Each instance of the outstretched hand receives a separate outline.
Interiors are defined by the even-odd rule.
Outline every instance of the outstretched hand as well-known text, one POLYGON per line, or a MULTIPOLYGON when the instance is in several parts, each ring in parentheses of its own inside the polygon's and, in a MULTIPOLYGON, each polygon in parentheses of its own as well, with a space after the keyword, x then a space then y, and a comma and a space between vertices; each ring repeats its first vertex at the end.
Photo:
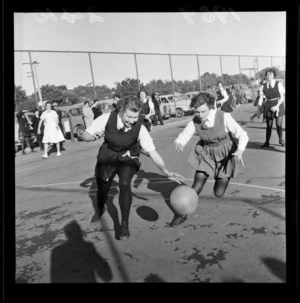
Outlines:
POLYGON ((103 136, 103 132, 98 131, 94 133, 93 136, 95 140, 102 137, 103 136))
POLYGON ((171 172, 170 171, 167 175, 167 177, 171 180, 175 181, 180 184, 185 182, 183 181, 185 180, 184 177, 177 173, 171 172))
POLYGON ((243 151, 241 149, 237 149, 237 151, 231 155, 233 155, 233 156, 237 157, 238 161, 240 161, 244 167, 244 164, 242 158, 243 151))

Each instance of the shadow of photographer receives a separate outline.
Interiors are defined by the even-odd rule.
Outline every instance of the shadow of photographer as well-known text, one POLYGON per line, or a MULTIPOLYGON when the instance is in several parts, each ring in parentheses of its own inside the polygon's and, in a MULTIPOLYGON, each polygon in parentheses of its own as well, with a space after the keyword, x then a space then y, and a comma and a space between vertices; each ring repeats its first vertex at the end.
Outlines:
POLYGON ((84 233, 78 223, 74 220, 69 223, 63 228, 67 239, 63 244, 54 248, 51 253, 50 264, 51 268, 50 273, 50 283, 97 283, 97 277, 101 278, 104 282, 110 282, 112 279, 112 272, 108 264, 97 251, 93 243, 84 240, 84 233))

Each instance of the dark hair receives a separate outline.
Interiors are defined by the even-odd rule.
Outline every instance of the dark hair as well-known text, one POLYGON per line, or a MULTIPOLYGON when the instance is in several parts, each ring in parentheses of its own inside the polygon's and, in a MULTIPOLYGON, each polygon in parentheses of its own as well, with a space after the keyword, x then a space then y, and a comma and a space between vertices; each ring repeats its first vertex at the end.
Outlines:
POLYGON ((132 111, 134 112, 138 112, 140 111, 142 107, 142 103, 137 97, 133 96, 129 96, 125 98, 120 100, 119 101, 117 105, 118 106, 118 110, 121 111, 125 112, 127 109, 132 111))
POLYGON ((93 104, 97 102, 98 101, 100 100, 98 99, 94 99, 93 102, 93 104))
POLYGON ((266 70, 265 73, 265 77, 267 77, 267 73, 273 73, 274 77, 274 79, 277 75, 276 70, 274 68, 270 68, 266 70))
POLYGON ((141 92, 143 92, 147 95, 146 96, 148 95, 146 91, 142 89, 142 90, 139 91, 137 95, 137 96, 140 100, 140 96, 141 92))
POLYGON ((224 87, 223 83, 220 81, 218 81, 216 85, 218 86, 218 84, 220 84, 224 87))
POLYGON ((52 106, 52 103, 49 101, 48 100, 45 104, 45 108, 46 107, 48 103, 49 104, 52 106))
POLYGON ((214 108, 214 99, 210 94, 205 92, 202 92, 192 98, 191 100, 190 107, 196 108, 200 106, 205 104, 207 105, 209 109, 214 108))
POLYGON ((85 101, 84 104, 84 105, 89 104, 89 101, 85 101))

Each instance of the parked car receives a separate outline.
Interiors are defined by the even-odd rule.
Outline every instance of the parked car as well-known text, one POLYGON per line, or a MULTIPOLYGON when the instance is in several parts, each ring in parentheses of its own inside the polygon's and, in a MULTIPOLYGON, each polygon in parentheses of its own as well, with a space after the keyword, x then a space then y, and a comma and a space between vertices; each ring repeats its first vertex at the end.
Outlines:
POLYGON ((160 99, 162 104, 166 104, 170 105, 170 109, 171 109, 170 115, 174 115, 178 117, 182 117, 186 114, 190 114, 194 113, 194 109, 190 107, 191 100, 188 96, 184 94, 180 94, 176 93, 177 94, 173 94, 163 95, 159 96, 160 99))
POLYGON ((70 137, 70 133, 69 120, 70 119, 72 125, 72 129, 75 136, 79 139, 84 131, 86 130, 85 123, 83 117, 83 103, 79 103, 71 106, 61 107, 59 107, 62 113, 62 123, 65 131, 65 135, 68 139, 70 137))

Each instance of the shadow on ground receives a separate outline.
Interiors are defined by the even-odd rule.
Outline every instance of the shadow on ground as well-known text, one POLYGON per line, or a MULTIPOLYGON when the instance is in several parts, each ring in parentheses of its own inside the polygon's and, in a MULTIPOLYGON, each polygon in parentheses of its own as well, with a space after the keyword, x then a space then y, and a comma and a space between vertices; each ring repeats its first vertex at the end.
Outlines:
POLYGON ((284 282, 286 282, 286 263, 283 262, 277 259, 268 257, 262 257, 261 259, 263 263, 270 271, 273 275, 277 277, 284 282))
POLYGON ((96 250, 94 244, 84 240, 84 233, 81 229, 80 225, 74 220, 67 224, 64 229, 67 239, 63 244, 54 248, 51 253, 50 266, 51 266, 50 273, 50 279, 51 283, 97 283, 97 276, 100 277, 103 281, 108 282, 112 280, 112 272, 108 264, 96 250))

